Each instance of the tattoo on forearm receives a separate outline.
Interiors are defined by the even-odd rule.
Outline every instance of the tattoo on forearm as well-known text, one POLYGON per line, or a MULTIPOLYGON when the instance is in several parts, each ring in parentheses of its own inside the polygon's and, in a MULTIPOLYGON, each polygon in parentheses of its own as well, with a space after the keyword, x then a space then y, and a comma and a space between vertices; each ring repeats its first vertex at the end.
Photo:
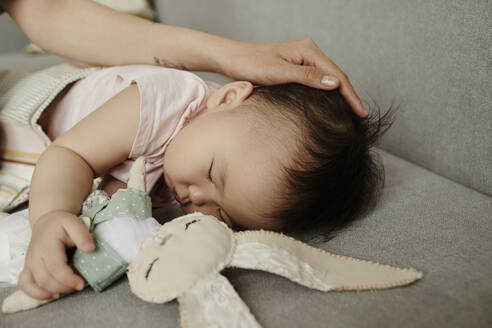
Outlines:
POLYGON ((188 68, 183 64, 179 63, 175 64, 171 62, 164 59, 159 59, 159 58, 154 56, 154 61, 156 65, 171 68, 183 70, 188 70, 188 68))

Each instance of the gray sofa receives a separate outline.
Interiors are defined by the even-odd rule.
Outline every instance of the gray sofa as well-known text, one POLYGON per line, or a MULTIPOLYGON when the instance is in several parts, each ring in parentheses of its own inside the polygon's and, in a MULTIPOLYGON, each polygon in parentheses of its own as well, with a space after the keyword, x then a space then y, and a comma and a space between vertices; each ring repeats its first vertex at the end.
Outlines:
MULTIPOLYGON (((162 0, 155 4, 162 22, 190 27, 236 39, 254 41, 286 40, 310 37, 347 73, 361 98, 367 102, 371 99, 385 110, 391 102, 400 105, 395 122, 376 150, 385 166, 386 181, 380 202, 372 212, 326 241, 313 233, 298 233, 293 236, 330 252, 402 267, 412 267, 424 273, 423 279, 406 287, 379 291, 323 293, 305 288, 279 276, 257 271, 227 269, 224 273, 261 324, 268 327, 492 327, 492 89, 490 20, 492 4, 489 0, 458 1, 454 0, 414 1, 277 0, 273 1, 210 0, 200 5, 191 0, 174 1, 162 0)), ((178 303, 156 304, 145 303, 131 293, 126 279, 122 279, 100 295, 88 289, 32 311, 11 315, 0 314, 0 327, 178 327, 178 303)), ((53 56, 26 57, 14 52, 0 55, 0 67, 14 67, 32 70, 63 60, 53 56)), ((5 17, 0 17, 0 48, 11 31, 5 17)), ((156 211, 155 216, 179 216, 176 208, 163 208, 156 211)), ((0 299, 12 292, 13 288, 2 288, 0 299)))

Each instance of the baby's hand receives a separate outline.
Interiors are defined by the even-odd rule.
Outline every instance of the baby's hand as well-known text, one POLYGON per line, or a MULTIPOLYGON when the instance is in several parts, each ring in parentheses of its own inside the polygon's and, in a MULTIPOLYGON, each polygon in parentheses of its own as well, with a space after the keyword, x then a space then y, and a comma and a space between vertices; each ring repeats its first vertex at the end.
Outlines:
POLYGON ((81 251, 88 253, 94 251, 94 243, 88 230, 81 219, 72 213, 56 210, 45 214, 38 219, 34 224, 32 231, 32 237, 26 255, 24 268, 19 277, 19 288, 28 295, 37 299, 48 299, 57 298, 62 294, 68 293, 76 289, 81 291, 84 287, 85 282, 83 278, 73 272, 73 271, 67 263, 67 257, 64 248, 76 246, 81 251))

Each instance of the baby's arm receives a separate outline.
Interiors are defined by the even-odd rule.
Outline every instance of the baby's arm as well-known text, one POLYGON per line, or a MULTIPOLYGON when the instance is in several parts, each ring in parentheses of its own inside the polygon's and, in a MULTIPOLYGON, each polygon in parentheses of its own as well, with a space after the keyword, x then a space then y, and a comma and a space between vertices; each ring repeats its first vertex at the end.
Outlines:
POLYGON ((74 274, 68 265, 64 248, 68 246, 75 246, 83 251, 90 252, 93 248, 93 241, 86 227, 78 217, 82 202, 90 192, 94 177, 101 175, 109 169, 128 158, 138 127, 139 119, 140 98, 137 85, 133 84, 108 101, 54 141, 41 156, 37 164, 32 178, 29 205, 30 222, 33 229, 31 242, 26 255, 25 267, 19 278, 19 288, 33 298, 44 299, 55 297, 61 293, 70 292, 83 282, 82 278, 74 274))

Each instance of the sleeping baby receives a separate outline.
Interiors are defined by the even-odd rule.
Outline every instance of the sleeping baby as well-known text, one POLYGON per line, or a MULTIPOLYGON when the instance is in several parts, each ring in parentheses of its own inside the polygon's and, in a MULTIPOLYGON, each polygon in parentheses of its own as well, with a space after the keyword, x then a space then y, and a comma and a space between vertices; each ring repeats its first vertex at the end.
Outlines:
POLYGON ((146 159, 146 188, 155 206, 177 201, 184 213, 200 212, 217 217, 234 230, 261 229, 287 232, 322 226, 339 230, 373 207, 384 182, 384 170, 370 150, 391 125, 391 109, 384 116, 361 118, 355 114, 338 90, 323 91, 296 84, 256 87, 246 81, 236 81, 222 86, 202 79, 190 72, 152 66, 135 65, 97 69, 74 83, 68 84, 44 110, 36 122, 51 142, 37 161, 30 187, 29 213, 32 235, 23 270, 19 277, 19 288, 35 299, 50 299, 83 287, 85 281, 67 265, 66 248, 74 246, 84 252, 92 252, 95 245, 87 228, 79 217, 82 202, 92 190, 94 178, 105 177, 98 187, 110 195, 118 189, 125 188, 132 162, 140 156, 146 159))

